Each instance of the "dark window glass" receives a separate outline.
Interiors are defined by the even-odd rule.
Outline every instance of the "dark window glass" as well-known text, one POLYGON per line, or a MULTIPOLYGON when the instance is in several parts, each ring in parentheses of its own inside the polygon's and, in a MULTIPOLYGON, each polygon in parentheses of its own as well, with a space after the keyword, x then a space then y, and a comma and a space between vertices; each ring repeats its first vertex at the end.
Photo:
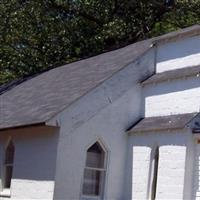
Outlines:
POLYGON ((157 182, 158 169, 159 159, 159 148, 157 147, 155 151, 154 160, 154 164, 153 175, 152 188, 152 192, 151 199, 154 200, 155 200, 156 196, 157 182))
POLYGON ((12 141, 11 141, 7 147, 6 150, 5 160, 5 164, 12 164, 14 159, 14 153, 15 149, 14 151, 14 145, 12 141))
POLYGON ((84 171, 84 176, 82 192, 83 195, 94 196, 101 196, 102 194, 104 181, 105 171, 104 167, 105 153, 99 143, 96 143, 90 147, 87 151, 86 165, 84 171))
POLYGON ((85 169, 84 176, 83 193, 86 195, 93 195, 98 196, 100 191, 99 192, 100 186, 100 173, 102 172, 95 170, 91 170, 85 169))
POLYGON ((4 187, 6 188, 10 188, 12 176, 13 166, 6 166, 5 179, 5 183, 4 187))
POLYGON ((13 168, 14 154, 15 150, 14 145, 12 141, 11 140, 6 149, 5 156, 5 170, 4 183, 4 187, 6 188, 10 188, 12 176, 13 170, 13 168))
POLYGON ((88 167, 99 168, 103 168, 104 166, 104 152, 100 145, 97 143, 96 143, 88 149, 87 153, 87 157, 86 166, 88 167))

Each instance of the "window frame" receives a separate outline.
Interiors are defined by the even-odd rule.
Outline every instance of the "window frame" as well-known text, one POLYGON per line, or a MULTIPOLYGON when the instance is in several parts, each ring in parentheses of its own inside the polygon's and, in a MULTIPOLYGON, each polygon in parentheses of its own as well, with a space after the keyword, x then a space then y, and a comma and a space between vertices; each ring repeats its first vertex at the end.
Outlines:
POLYGON ((108 157, 108 151, 106 147, 104 145, 100 140, 95 140, 89 145, 85 148, 85 161, 83 167, 83 172, 81 184, 80 199, 87 200, 100 200, 104 199, 105 193, 105 189, 107 177, 107 173, 108 157), (84 178, 84 174, 86 169, 102 172, 104 172, 104 176, 102 181, 100 181, 100 190, 99 195, 89 195, 83 194, 84 178), (87 161, 87 152, 95 143, 99 143, 98 144, 101 148, 103 150, 104 156, 104 163, 102 168, 89 167, 86 165, 87 161))

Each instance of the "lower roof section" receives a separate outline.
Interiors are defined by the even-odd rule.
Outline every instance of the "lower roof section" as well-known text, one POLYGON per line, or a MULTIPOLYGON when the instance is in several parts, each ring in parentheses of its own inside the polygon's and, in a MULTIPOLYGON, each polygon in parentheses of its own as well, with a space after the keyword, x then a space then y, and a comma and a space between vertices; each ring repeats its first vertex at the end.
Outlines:
POLYGON ((173 115, 165 116, 151 117, 143 118, 141 119, 128 130, 126 131, 129 133, 149 132, 164 130, 178 129, 182 129, 190 126, 193 131, 193 132, 199 127, 196 127, 198 123, 199 119, 199 114, 197 113, 186 113, 184 114, 173 115))
POLYGON ((54 129, 61 128, 57 125, 53 125, 45 122, 40 122, 42 123, 36 123, 21 125, 17 126, 13 126, 1 128, 1 125, 0 128, 0 133, 2 132, 9 131, 13 131, 25 129, 30 128, 34 128, 41 127, 45 128, 54 129))
POLYGON ((157 83, 166 81, 178 79, 182 78, 186 78, 194 76, 199 77, 200 73, 200 66, 198 65, 199 66, 188 67, 177 69, 172 70, 159 73, 157 73, 153 75, 147 79, 142 82, 141 84, 144 85, 157 83))

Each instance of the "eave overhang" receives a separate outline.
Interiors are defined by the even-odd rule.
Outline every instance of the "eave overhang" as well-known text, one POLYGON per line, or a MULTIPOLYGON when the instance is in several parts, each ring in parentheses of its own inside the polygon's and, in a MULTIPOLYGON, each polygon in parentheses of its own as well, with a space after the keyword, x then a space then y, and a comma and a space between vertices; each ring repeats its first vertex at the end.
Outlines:
POLYGON ((152 117, 142 118, 137 122, 130 127, 127 131, 127 133, 131 134, 140 133, 154 132, 163 131, 170 131, 175 130, 188 128, 191 129, 192 133, 200 133, 200 114, 198 113, 184 113, 186 114, 181 114, 164 116, 160 116, 152 117))
POLYGON ((188 78, 191 77, 195 77, 199 78, 200 74, 200 65, 196 66, 187 67, 179 69, 178 69, 167 71, 161 73, 157 73, 153 75, 147 79, 141 82, 142 87, 143 86, 151 84, 155 84, 166 81, 170 81, 178 79, 188 78))
POLYGON ((36 128, 40 127, 47 128, 59 128, 59 126, 57 126, 51 125, 45 122, 40 122, 38 123, 28 124, 16 126, 6 127, 0 128, 0 132, 2 132, 16 130, 30 128, 36 128))

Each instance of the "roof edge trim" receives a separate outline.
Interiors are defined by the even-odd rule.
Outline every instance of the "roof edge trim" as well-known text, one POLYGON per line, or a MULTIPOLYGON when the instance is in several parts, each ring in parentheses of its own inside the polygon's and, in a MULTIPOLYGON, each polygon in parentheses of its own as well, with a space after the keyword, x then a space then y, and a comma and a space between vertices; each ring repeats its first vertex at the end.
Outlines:
POLYGON ((49 127, 55 127, 55 128, 59 126, 55 126, 51 125, 51 126, 47 124, 44 122, 37 122, 39 123, 29 124, 22 125, 10 127, 0 128, 0 132, 14 129, 24 129, 30 127, 42 127, 40 126, 49 127))
POLYGON ((162 45, 169 42, 173 42, 178 40, 196 36, 200 34, 200 25, 198 24, 196 25, 194 25, 190 27, 171 32, 157 37, 153 40, 153 44, 156 45, 162 45))

